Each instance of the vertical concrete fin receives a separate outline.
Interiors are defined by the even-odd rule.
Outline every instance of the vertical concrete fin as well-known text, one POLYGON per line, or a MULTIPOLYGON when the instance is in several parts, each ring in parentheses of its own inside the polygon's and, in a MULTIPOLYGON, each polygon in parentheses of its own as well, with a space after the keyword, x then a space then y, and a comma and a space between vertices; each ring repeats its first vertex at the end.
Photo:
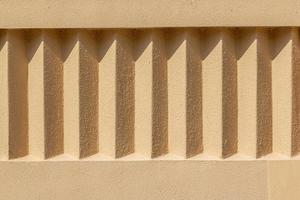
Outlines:
POLYGON ((203 141, 204 153, 211 156, 222 157, 222 68, 223 64, 222 59, 222 46, 221 33, 219 29, 206 29, 203 31, 203 35, 205 42, 201 51, 203 55, 202 69, 203 71, 203 97, 202 95, 203 103, 203 141))
POLYGON ((0 84, 1 82, 0 89, 0 96, 1 94, 0 103, 0 159, 2 159, 7 160, 9 155, 9 96, 8 69, 8 42, 7 31, 1 31, 0 34, 0 84))
POLYGON ((297 28, 293 28, 292 31, 291 35, 292 39, 292 151, 291 153, 293 156, 299 154, 300 150, 300 48, 299 33, 299 29, 297 28))
POLYGON ((257 157, 264 156, 272 152, 272 80, 271 57, 270 34, 268 29, 260 28, 257 31, 257 154, 256 152, 257 157))
POLYGON ((28 46, 27 50, 28 60, 28 101, 29 133, 29 154, 34 157, 40 159, 49 158, 63 153, 63 94, 62 87, 63 70, 59 35, 54 31, 49 31, 35 30, 28 32, 28 46))
POLYGON ((292 128, 292 56, 292 32, 290 28, 279 28, 273 30, 273 38, 272 45, 273 49, 272 72, 272 106, 273 128, 273 152, 278 154, 282 154, 286 156, 291 156, 292 128))
POLYGON ((121 30, 117 31, 116 38, 116 89, 117 100, 116 105, 116 158, 123 157, 130 154, 134 152, 134 66, 133 43, 133 36, 131 31, 121 30))
POLYGON ((196 30, 188 30, 186 37, 186 77, 186 119, 186 157, 191 157, 197 155, 203 151, 202 128, 202 71, 201 46, 201 41, 200 32, 196 30))
POLYGON ((80 129, 80 158, 88 157, 94 154, 98 153, 98 88, 98 61, 97 54, 96 37, 95 33, 83 30, 79 32, 79 95, 80 129))
POLYGON ((237 153, 238 136, 237 133, 237 116, 238 112, 237 107, 237 63, 235 45, 235 35, 234 30, 228 29, 223 29, 222 32, 222 77, 222 130, 223 134, 222 139, 222 153, 223 159, 237 153))
POLYGON ((33 30, 28 33, 27 38, 28 44, 27 48, 28 64, 28 121, 29 155, 38 159, 45 159, 45 145, 47 144, 45 138, 45 130, 44 128, 46 123, 44 110, 45 106, 44 101, 44 92, 46 92, 44 85, 44 68, 45 70, 44 61, 44 45, 43 34, 41 30, 33 30))
POLYGON ((28 76, 27 72, 28 68, 28 62, 26 52, 26 48, 25 35, 24 31, 20 30, 8 30, 7 34, 8 46, 8 71, 9 105, 9 158, 12 159, 22 157, 28 155, 28 84, 28 76))
POLYGON ((186 79, 187 71, 186 73, 187 66, 186 57, 186 43, 187 43, 185 31, 177 31, 167 32, 168 44, 167 42, 168 58, 167 64, 168 66, 168 75, 167 79, 168 83, 168 126, 169 148, 169 153, 182 157, 186 156, 186 96, 186 79))
POLYGON ((99 117, 98 121, 99 135, 99 153, 104 154, 111 157, 115 158, 116 124, 116 59, 116 40, 114 31, 103 31, 99 33, 98 37, 99 47, 99 61, 100 59, 99 68, 99 86, 98 84, 99 92, 99 117))
POLYGON ((135 152, 144 156, 151 159, 152 143, 152 83, 153 79, 152 64, 153 66, 152 56, 153 50, 152 31, 147 31, 141 30, 136 33, 136 37, 134 49, 135 61, 135 126, 135 152))
POLYGON ((167 78, 168 74, 167 73, 167 53, 165 36, 163 30, 156 30, 153 34, 152 39, 153 43, 152 56, 153 83, 152 88, 152 145, 152 159, 168 153, 168 85, 167 87, 168 82, 167 78))
POLYGON ((79 79, 79 46, 78 31, 74 31, 66 30, 64 33, 64 47, 63 51, 64 65, 63 79, 64 103, 64 153, 72 156, 79 159, 80 149, 80 140, 79 142, 80 135, 80 114, 80 110, 79 79))
POLYGON ((238 150, 239 154, 254 158, 256 157, 256 141, 257 119, 257 102, 257 47, 257 42, 256 33, 255 29, 250 28, 246 29, 238 30, 237 37, 236 50, 237 54, 238 76, 238 150))

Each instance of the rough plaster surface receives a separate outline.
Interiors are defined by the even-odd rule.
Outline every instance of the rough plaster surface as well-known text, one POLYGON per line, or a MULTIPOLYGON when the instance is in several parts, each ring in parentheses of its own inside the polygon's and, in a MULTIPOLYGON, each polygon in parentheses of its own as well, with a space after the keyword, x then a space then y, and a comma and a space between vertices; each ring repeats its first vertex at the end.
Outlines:
POLYGON ((230 162, 208 161, 106 161, 99 162, 89 161, 56 161, 34 162, 0 162, 1 169, 0 174, 1 181, 0 185, 1 199, 9 199, 13 200, 22 199, 32 199, 36 200, 41 199, 51 200, 58 199, 72 199, 77 200, 88 199, 92 200, 107 199, 119 200, 124 199, 131 199, 138 200, 142 199, 175 200, 185 199, 189 200, 200 199, 206 200, 207 199, 254 200, 267 200, 267 168, 266 161, 258 161, 246 162, 242 161, 230 162))
POLYGON ((178 0, 172 1, 103 0, 71 1, 67 0, 23 2, 13 1, 1 1, 0 32, 0 199, 127 199, 175 199, 260 200, 299 199, 300 110, 299 97, 300 53, 298 12, 300 5, 297 1, 239 1, 235 0, 217 1, 178 0))
POLYGON ((165 0, 161 1, 155 0, 112 0, 57 0, 53 1, 47 0, 29 0, 25 1, 13 0, 1 0, 0 5, 2 11, 0 14, 0 27, 5 28, 112 28, 163 27, 213 27, 217 26, 221 27, 228 26, 299 26, 300 8, 300 4, 298 0, 289 0, 285 1, 281 0, 254 0, 250 1, 230 0, 165 0))

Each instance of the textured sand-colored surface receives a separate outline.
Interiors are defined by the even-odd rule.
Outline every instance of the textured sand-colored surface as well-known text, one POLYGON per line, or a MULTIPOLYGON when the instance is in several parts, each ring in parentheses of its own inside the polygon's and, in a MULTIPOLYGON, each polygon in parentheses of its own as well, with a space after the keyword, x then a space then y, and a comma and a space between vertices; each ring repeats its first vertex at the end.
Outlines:
POLYGON ((298 11, 300 7, 299 1, 295 0, 281 1, 283 0, 254 0, 250 1, 230 0, 175 0, 166 0, 162 1, 152 0, 112 0, 57 0, 53 1, 45 0, 29 0, 25 1, 13 0, 2 0, 0 3, 1 10, 0 17, 0 27, 5 28, 113 28, 172 27, 212 27, 237 26, 241 27, 254 26, 300 26, 299 20, 300 14, 298 11))
POLYGON ((260 200, 299 199, 300 105, 300 73, 299 12, 300 4, 296 0, 286 1, 191 0, 161 1, 132 0, 124 1, 93 0, 81 1, 62 0, 52 1, 43 0, 27 1, 0 1, 0 137, 0 199, 92 199, 143 199, 174 200, 185 199, 260 200))
POLYGON ((267 166, 265 161, 243 162, 187 161, 105 161, 101 162, 87 161, 55 161, 51 162, 46 161, 44 162, 0 162, 0 175, 1 181, 0 186, 1 198, 14 200, 21 199, 44 199, 48 200, 53 199, 72 199, 77 200, 88 199, 92 200, 107 199, 119 200, 124 199, 132 199, 137 200, 144 199, 173 200, 185 199, 189 200, 198 199, 204 200, 208 199, 253 200, 251 199, 263 200, 267 199, 267 166))

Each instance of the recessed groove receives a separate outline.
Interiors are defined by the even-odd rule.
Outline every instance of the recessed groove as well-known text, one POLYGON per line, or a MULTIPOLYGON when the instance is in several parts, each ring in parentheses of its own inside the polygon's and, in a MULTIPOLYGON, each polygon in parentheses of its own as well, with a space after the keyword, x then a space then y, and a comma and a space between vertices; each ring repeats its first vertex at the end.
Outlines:
POLYGON ((8 48, 8 66, 9 108, 9 159, 19 158, 28 155, 28 99, 27 92, 28 90, 27 83, 28 78, 27 73, 28 63, 26 53, 26 48, 25 35, 22 30, 10 30, 7 32, 8 48))
POLYGON ((293 28, 292 31, 292 84, 292 140, 291 138, 292 143, 291 154, 294 156, 298 154, 299 154, 300 150, 300 48, 299 33, 299 29, 297 28, 293 28))
POLYGON ((272 80, 271 57, 270 34, 268 29, 257 29, 257 42, 258 40, 257 49, 257 151, 256 156, 259 157, 266 155, 272 152, 272 80))
POLYGON ((152 55, 153 69, 152 103, 153 101, 152 108, 152 120, 153 125, 152 129, 153 133, 152 138, 152 153, 151 157, 154 158, 168 153, 168 100, 167 77, 167 56, 164 31, 158 30, 153 32, 153 51, 152 55))
POLYGON ((80 158, 88 157, 98 152, 98 63, 96 41, 96 34, 86 31, 80 31, 79 34, 79 80, 80 116, 80 158))
POLYGON ((116 108, 116 158, 122 157, 134 152, 134 66, 133 43, 133 36, 131 31, 122 30, 117 33, 116 37, 117 41, 116 46, 116 93, 117 97, 116 108))
POLYGON ((186 108, 186 139, 186 156, 189 158, 198 154, 203 151, 202 130, 202 65, 201 52, 200 48, 201 44, 200 32, 196 30, 189 30, 187 33, 186 54, 187 72, 186 70, 187 75, 186 82, 187 80, 186 99, 187 103, 186 108))
POLYGON ((63 62, 62 57, 61 36, 59 31, 43 31, 44 51, 44 97, 45 119, 45 158, 48 158, 62 154, 64 151, 64 138, 63 121, 64 123, 63 114, 63 62))
POLYGON ((235 48, 235 35, 234 30, 224 29, 222 33, 222 40, 223 56, 222 60, 223 64, 222 75, 222 119, 223 123, 222 128, 223 135, 222 140, 222 153, 223 159, 237 153, 237 145, 238 141, 237 130, 237 64, 235 48))

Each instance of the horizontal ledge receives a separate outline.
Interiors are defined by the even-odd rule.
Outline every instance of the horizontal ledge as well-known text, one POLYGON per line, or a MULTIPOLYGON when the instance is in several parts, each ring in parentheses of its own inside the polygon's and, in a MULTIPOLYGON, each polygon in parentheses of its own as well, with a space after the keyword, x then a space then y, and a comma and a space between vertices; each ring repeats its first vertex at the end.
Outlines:
POLYGON ((129 28, 172 27, 199 27, 256 26, 300 26, 300 2, 296 0, 285 1, 277 0, 255 0, 251 1, 229 0, 166 0, 162 1, 136 0, 58 0, 54 1, 46 0, 30 0, 26 1, 12 0, 4 0, 0 2, 0 28, 129 28))
POLYGON ((300 161, 300 157, 299 155, 291 157, 281 154, 270 154, 266 156, 259 158, 251 157, 244 155, 236 154, 232 156, 225 158, 217 157, 204 154, 201 154, 188 158, 178 156, 169 154, 163 155, 156 158, 149 158, 142 155, 134 154, 130 154, 126 156, 117 159, 103 154, 98 153, 87 157, 78 159, 77 157, 65 154, 58 155, 50 158, 45 159, 36 157, 30 155, 13 159, 0 158, 0 163, 7 162, 67 162, 129 162, 188 162, 209 162, 207 161, 214 162, 251 162, 256 161, 260 162, 265 161, 300 161))

